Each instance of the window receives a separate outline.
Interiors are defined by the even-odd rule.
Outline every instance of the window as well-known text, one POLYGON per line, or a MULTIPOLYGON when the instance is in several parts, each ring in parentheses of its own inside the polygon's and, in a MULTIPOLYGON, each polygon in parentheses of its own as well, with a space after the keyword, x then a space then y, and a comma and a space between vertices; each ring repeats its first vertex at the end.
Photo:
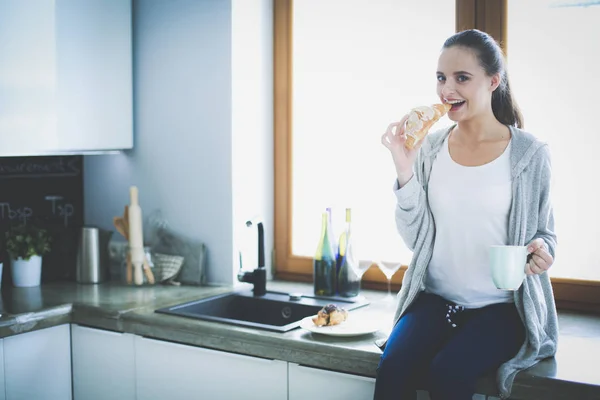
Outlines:
MULTIPOLYGON (((335 207, 335 221, 340 229, 345 207, 352 206, 355 238, 362 259, 398 261, 408 265, 411 256, 396 231, 393 215, 395 200, 391 190, 394 174, 391 158, 379 140, 388 123, 397 120, 414 105, 435 102, 435 66, 443 40, 457 30, 476 28, 486 31, 496 38, 507 52, 512 88, 524 113, 526 129, 550 143, 554 165, 554 204, 559 245, 557 261, 551 273, 557 304, 569 308, 599 310, 600 304, 600 270, 594 257, 595 240, 599 237, 600 210, 592 192, 595 171, 600 171, 599 158, 593 152, 600 145, 593 117, 599 89, 592 69, 600 63, 600 29, 595 21, 600 19, 600 5, 578 0, 527 2, 516 0, 436 0, 405 2, 390 0, 330 0, 324 3, 313 0, 275 0, 275 240, 277 277, 283 279, 312 280, 312 257, 318 241, 321 211, 327 206, 335 207)), ((372 267, 363 278, 366 287, 385 282, 384 275, 372 267)), ((403 275, 402 269, 393 280, 399 285, 403 275)), ((447 125, 450 121, 443 119, 433 129, 447 125)))
POLYGON ((454 5, 446 0, 435 0, 412 2, 357 0, 304 0, 294 2, 293 66, 292 125, 292 254, 313 257, 321 228, 321 211, 333 205, 334 227, 343 227, 344 207, 352 206, 355 244, 363 259, 374 260, 380 258, 410 263, 411 254, 404 246, 396 230, 393 214, 395 200, 392 189, 395 173, 389 151, 382 146, 379 140, 388 123, 399 120, 412 106, 437 102, 435 73, 438 53, 431 49, 440 48, 445 39, 454 33, 454 5), (414 33, 424 31, 422 19, 413 17, 429 14, 427 33, 420 35, 414 33))
MULTIPOLYGON (((316 249, 320 231, 321 211, 332 205, 334 213, 334 228, 343 228, 344 207, 352 207, 353 230, 356 248, 361 259, 398 261, 405 265, 410 262, 412 254, 404 245, 396 230, 394 219, 395 198, 391 189, 395 178, 394 167, 388 151, 379 143, 388 123, 399 120, 409 109, 417 105, 437 103, 435 74, 438 54, 430 49, 441 48, 444 40, 455 32, 455 4, 446 0, 431 0, 415 2, 356 0, 303 0, 289 3, 288 14, 294 20, 291 41, 291 117, 289 189, 290 197, 289 242, 284 245, 290 255, 288 271, 311 274, 310 261, 316 249)), ((374 268, 364 279, 383 280, 383 275, 374 268)), ((438 126, 450 123, 445 119, 438 126)))
POLYGON ((600 82, 597 78, 597 67, 600 63, 600 5, 586 7, 581 5, 586 2, 527 1, 509 0, 508 5, 508 67, 516 99, 523 111, 526 129, 549 143, 553 161, 553 202, 555 211, 556 229, 559 241, 556 263, 551 270, 551 276, 596 280, 600 280, 600 272, 596 251, 600 237, 600 209, 596 192, 600 162, 598 151, 600 147, 600 128, 597 117, 599 104, 600 82), (532 21, 531 15, 537 16, 532 21))

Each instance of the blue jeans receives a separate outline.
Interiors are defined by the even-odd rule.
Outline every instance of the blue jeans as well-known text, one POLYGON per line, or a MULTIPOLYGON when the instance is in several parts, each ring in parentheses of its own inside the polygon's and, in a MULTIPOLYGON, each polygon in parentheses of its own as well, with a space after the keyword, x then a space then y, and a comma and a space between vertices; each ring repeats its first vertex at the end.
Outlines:
POLYGON ((484 375, 496 369, 503 363, 515 356, 525 339, 525 330, 514 304, 496 304, 476 309, 461 309, 439 296, 422 292, 394 327, 382 355, 377 371, 374 400, 411 400, 416 398, 416 389, 428 389, 432 400, 471 400, 474 393, 476 381, 484 375))

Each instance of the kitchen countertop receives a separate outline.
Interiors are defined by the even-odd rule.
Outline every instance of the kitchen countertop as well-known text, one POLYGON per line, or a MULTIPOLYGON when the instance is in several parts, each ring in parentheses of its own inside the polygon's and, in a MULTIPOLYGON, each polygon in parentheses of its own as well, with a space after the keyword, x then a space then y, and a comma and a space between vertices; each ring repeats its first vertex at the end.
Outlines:
MULTIPOLYGON (((114 283, 106 283, 98 285, 81 285, 74 283, 53 283, 34 288, 21 288, 3 287, 0 306, 0 337, 6 337, 21 333, 67 323, 74 323, 97 328, 130 333, 149 337, 260 357, 277 359, 304 365, 373 377, 381 352, 374 343, 378 339, 384 338, 391 328, 392 310, 381 305, 382 293, 373 291, 362 292, 372 304, 350 312, 353 318, 363 318, 376 321, 381 330, 373 334, 354 338, 344 338, 315 335, 302 329, 281 333, 155 313, 156 309, 231 291, 234 287, 150 286, 135 287, 114 283)), ((600 399, 600 369, 596 367, 600 356, 600 316, 561 311, 559 315, 560 333, 558 352, 555 358, 543 361, 518 375, 513 388, 513 397, 521 399, 600 399)), ((269 290, 312 293, 312 285, 275 281, 267 284, 269 290)), ((476 392, 491 395, 496 393, 493 375, 480 380, 476 392)), ((248 284, 239 288, 251 288, 248 284)))

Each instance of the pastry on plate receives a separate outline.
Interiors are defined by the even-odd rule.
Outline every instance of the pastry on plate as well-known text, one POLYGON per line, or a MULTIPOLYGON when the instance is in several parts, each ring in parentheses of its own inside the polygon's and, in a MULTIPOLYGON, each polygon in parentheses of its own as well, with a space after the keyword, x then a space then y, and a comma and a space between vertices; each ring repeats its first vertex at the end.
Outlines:
POLYGON ((451 109, 452 105, 447 103, 443 104, 437 104, 430 106, 424 106, 413 108, 410 112, 406 123, 405 132, 406 138, 405 147, 408 149, 412 149, 418 141, 422 140, 427 134, 430 128, 451 109))
POLYGON ((317 315, 312 318, 313 323, 318 326, 331 326, 340 324, 346 320, 348 316, 348 311, 333 304, 328 304, 319 311, 317 315))

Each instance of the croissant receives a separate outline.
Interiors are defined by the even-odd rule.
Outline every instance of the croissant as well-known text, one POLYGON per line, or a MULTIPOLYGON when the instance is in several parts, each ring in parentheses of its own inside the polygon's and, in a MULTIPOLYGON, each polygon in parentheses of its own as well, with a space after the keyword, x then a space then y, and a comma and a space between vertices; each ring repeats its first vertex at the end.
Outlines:
POLYGON ((430 106, 423 106, 412 109, 409 114, 406 124, 405 133, 407 138, 404 146, 408 149, 412 149, 417 142, 425 137, 432 125, 436 122, 450 110, 452 105, 447 103, 445 104, 437 104, 430 106))
POLYGON ((329 326, 336 325, 340 324, 346 320, 348 316, 348 311, 333 304, 328 304, 319 311, 318 311, 317 315, 312 318, 314 324, 318 326, 329 326))

